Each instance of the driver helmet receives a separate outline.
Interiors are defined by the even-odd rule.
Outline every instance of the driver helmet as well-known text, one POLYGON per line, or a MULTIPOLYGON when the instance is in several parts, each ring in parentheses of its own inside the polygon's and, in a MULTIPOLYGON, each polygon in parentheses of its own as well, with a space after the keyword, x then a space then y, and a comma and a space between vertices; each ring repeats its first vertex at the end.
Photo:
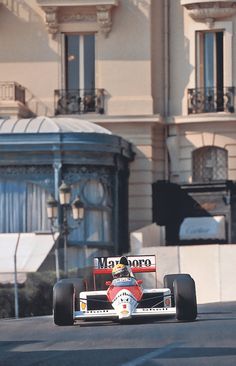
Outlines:
POLYGON ((129 271, 126 265, 122 264, 118 263, 120 264, 115 265, 112 270, 112 274, 113 278, 129 277, 130 275, 129 271))

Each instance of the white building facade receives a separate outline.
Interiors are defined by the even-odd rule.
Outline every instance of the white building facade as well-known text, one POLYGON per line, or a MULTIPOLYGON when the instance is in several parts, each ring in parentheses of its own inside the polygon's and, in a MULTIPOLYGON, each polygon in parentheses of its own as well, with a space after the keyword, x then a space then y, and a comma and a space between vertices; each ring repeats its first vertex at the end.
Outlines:
MULTIPOLYGON (((155 222, 160 226, 153 244, 162 245, 196 241, 234 243, 236 239, 236 217, 234 213, 234 182, 236 178, 236 132, 235 95, 236 75, 235 68, 236 52, 235 47, 236 1, 188 0, 72 0, 68 1, 58 0, 1 0, 0 13, 1 25, 0 116, 15 116, 26 118, 32 116, 78 116, 102 126, 131 143, 136 154, 134 160, 130 165, 129 188, 129 231, 134 232, 150 225, 155 222), (211 217, 213 227, 217 216, 220 222, 211 233, 201 234, 204 230, 204 220, 196 227, 195 238, 187 223, 183 226, 184 218, 211 217)), ((194 219, 190 225, 197 225, 194 219)))

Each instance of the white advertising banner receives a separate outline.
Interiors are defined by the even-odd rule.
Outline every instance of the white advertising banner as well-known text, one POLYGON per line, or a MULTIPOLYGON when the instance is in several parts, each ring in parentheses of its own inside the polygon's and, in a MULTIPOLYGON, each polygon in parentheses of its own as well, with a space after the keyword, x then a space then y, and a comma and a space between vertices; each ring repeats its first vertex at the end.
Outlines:
MULTIPOLYGON (((127 257, 128 263, 134 273, 137 272, 154 272, 156 269, 156 259, 155 255, 141 255, 137 256, 129 256, 127 257)), ((119 263, 120 259, 120 257, 97 257, 95 258, 94 259, 94 273, 100 274, 107 273, 111 273, 112 269, 115 265, 119 263)))
POLYGON ((193 217, 185 218, 182 223, 180 228, 180 232, 179 234, 180 240, 198 240, 211 239, 226 240, 225 221, 225 216, 210 216, 208 217, 193 217))

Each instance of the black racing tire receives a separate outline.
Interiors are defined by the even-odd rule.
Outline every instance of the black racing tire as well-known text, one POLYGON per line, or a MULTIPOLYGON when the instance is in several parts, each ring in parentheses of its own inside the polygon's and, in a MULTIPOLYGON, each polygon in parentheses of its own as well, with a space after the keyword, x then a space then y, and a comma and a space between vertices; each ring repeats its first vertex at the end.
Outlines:
POLYGON ((190 277, 191 278, 185 277, 187 278, 177 278, 175 279, 173 284, 174 290, 174 294, 176 310, 176 316, 177 320, 182 321, 193 321, 196 319, 197 315, 197 308, 196 291, 195 284, 194 280, 190 277))
POLYGON ((169 288, 171 292, 171 301, 173 308, 175 305, 175 300, 173 286, 174 280, 178 278, 183 278, 183 279, 187 278, 191 278, 192 277, 188 274, 167 274, 169 275, 165 275, 163 279, 164 288, 169 288))
POLYGON ((74 321, 73 315, 74 305, 74 288, 72 284, 59 281, 54 285, 53 290, 53 311, 54 323, 59 326, 66 326, 73 325, 74 321))
POLYGON ((86 288, 84 280, 81 278, 68 278, 60 280, 60 283, 70 283, 72 284, 74 288, 75 298, 75 311, 80 311, 80 294, 81 292, 86 290, 86 288))

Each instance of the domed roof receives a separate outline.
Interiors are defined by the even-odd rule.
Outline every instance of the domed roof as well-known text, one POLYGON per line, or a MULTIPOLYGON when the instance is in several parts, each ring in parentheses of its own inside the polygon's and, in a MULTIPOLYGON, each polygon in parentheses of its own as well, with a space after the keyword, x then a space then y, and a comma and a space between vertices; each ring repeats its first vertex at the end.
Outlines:
POLYGON ((112 134, 110 131, 96 124, 86 120, 75 117, 51 117, 39 116, 37 117, 20 119, 16 117, 12 117, 0 118, 0 134, 4 134, 31 133, 74 133, 93 133, 112 134))

